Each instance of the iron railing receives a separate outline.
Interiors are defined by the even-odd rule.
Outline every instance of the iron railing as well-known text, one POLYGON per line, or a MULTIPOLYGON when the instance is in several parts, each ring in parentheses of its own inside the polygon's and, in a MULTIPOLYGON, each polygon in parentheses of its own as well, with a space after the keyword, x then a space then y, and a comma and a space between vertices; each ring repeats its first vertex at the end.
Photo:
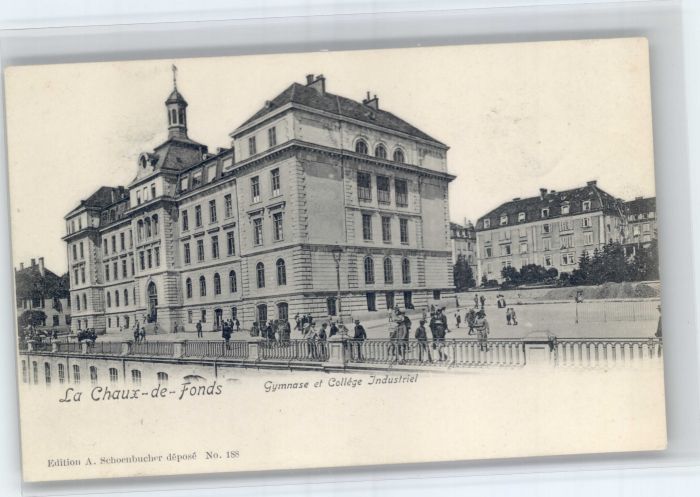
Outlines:
POLYGON ((662 340, 658 338, 609 338, 555 339, 551 346, 555 362, 558 366, 567 367, 608 367, 630 365, 634 362, 655 360, 662 358, 662 340))
POLYGON ((220 340, 208 341, 185 341, 183 349, 183 357, 210 357, 217 358, 219 357, 237 359, 244 359, 248 357, 248 341, 231 341, 227 342, 220 340))
POLYGON ((328 360, 329 356, 329 344, 324 341, 318 341, 298 339, 293 340, 275 341, 270 341, 260 342, 260 354, 262 359, 289 361, 307 361, 324 362, 328 360))

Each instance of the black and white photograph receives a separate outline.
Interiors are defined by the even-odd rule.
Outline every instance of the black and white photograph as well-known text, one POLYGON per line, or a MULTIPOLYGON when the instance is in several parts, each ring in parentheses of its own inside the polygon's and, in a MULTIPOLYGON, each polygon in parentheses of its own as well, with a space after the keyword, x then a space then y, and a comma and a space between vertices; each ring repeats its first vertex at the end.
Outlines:
POLYGON ((666 443, 661 288, 652 133, 648 45, 644 38, 617 39, 10 67, 5 73, 10 197, 24 478, 31 481, 323 467, 663 449, 666 443), (436 422, 453 435, 446 441, 429 435, 436 422), (475 433, 473 420, 489 420, 475 433))

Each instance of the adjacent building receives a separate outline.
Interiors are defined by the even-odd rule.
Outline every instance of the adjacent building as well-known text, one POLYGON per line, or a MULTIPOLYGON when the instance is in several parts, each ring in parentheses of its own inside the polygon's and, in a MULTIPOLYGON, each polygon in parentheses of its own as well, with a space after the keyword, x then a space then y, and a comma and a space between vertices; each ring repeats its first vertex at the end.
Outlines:
POLYGON ((125 187, 102 187, 66 215, 68 256, 74 329, 92 328, 109 331, 132 327, 135 321, 157 322, 165 332, 180 326, 192 331, 200 321, 206 330, 218 327, 223 319, 237 318, 247 327, 254 321, 288 318, 299 312, 318 316, 369 313, 397 305, 410 308, 453 294, 448 185, 455 177, 447 172, 447 146, 381 107, 376 96, 356 101, 327 92, 325 77, 309 75, 305 84, 293 83, 231 133, 232 147, 213 152, 188 136, 187 103, 175 86, 165 103, 169 137, 163 144, 139 156, 134 180, 125 187))
POLYGON ((465 219, 464 224, 460 224, 452 222, 450 224, 450 236, 452 252, 452 263, 455 264, 460 256, 464 256, 468 264, 472 267, 474 274, 476 274, 476 232, 474 226, 469 220, 465 219))
POLYGON ((70 301, 68 297, 68 285, 65 277, 59 276, 45 267, 44 258, 40 257, 37 259, 31 259, 29 266, 25 267, 24 263, 20 263, 19 268, 15 269, 15 283, 17 300, 16 305, 18 318, 28 311, 39 311, 43 312, 43 318, 38 327, 62 329, 68 329, 71 324, 71 312, 70 301))
POLYGON ((596 181, 590 181, 584 186, 560 192, 554 190, 540 189, 539 195, 526 198, 515 198, 505 203, 478 219, 476 227, 478 269, 477 274, 479 283, 482 279, 502 281, 501 270, 508 266, 519 268, 528 264, 535 264, 550 268, 555 268, 560 272, 570 272, 577 267, 580 256, 585 252, 591 253, 611 241, 624 243, 627 229, 627 209, 625 202, 606 192, 598 186, 596 181))

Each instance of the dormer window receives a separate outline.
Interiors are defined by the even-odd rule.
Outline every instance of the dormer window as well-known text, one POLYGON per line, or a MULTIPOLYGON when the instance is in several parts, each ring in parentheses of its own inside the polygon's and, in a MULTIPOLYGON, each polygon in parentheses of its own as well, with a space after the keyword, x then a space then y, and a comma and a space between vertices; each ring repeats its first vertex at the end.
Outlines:
POLYGON ((582 202, 582 210, 583 212, 587 212, 591 210, 591 201, 589 200, 587 200, 582 202))
POLYGON ((366 155, 368 154, 368 148, 367 143, 363 140, 361 139, 356 142, 355 147, 355 152, 359 154, 366 155))
POLYGON ((520 212, 518 215, 518 222, 524 222, 526 220, 526 216, 525 212, 520 212))
POLYGON ((490 228, 490 219, 484 219, 484 229, 486 229, 490 228))
POLYGON ((549 208, 543 208, 541 211, 541 217, 544 218, 548 218, 549 216, 549 208))
POLYGON ((145 154, 143 154, 139 159, 139 166, 144 169, 145 169, 148 163, 147 158, 145 154))
POLYGON ((568 202, 564 202, 561 206, 561 214, 564 215, 569 214, 570 206, 568 202))
POLYGON ((502 226, 507 224, 508 222, 508 218, 507 214, 502 214, 500 217, 500 225, 502 226))

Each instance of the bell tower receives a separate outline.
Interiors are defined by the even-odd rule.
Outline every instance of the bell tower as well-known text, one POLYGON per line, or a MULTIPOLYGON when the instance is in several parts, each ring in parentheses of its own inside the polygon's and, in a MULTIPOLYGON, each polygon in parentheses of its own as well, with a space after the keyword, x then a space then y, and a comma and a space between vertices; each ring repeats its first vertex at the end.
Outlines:
POLYGON ((177 89, 177 68, 174 64, 172 67, 173 77, 173 90, 169 96, 165 103, 167 111, 169 138, 187 138, 187 118, 186 113, 187 103, 177 89))

